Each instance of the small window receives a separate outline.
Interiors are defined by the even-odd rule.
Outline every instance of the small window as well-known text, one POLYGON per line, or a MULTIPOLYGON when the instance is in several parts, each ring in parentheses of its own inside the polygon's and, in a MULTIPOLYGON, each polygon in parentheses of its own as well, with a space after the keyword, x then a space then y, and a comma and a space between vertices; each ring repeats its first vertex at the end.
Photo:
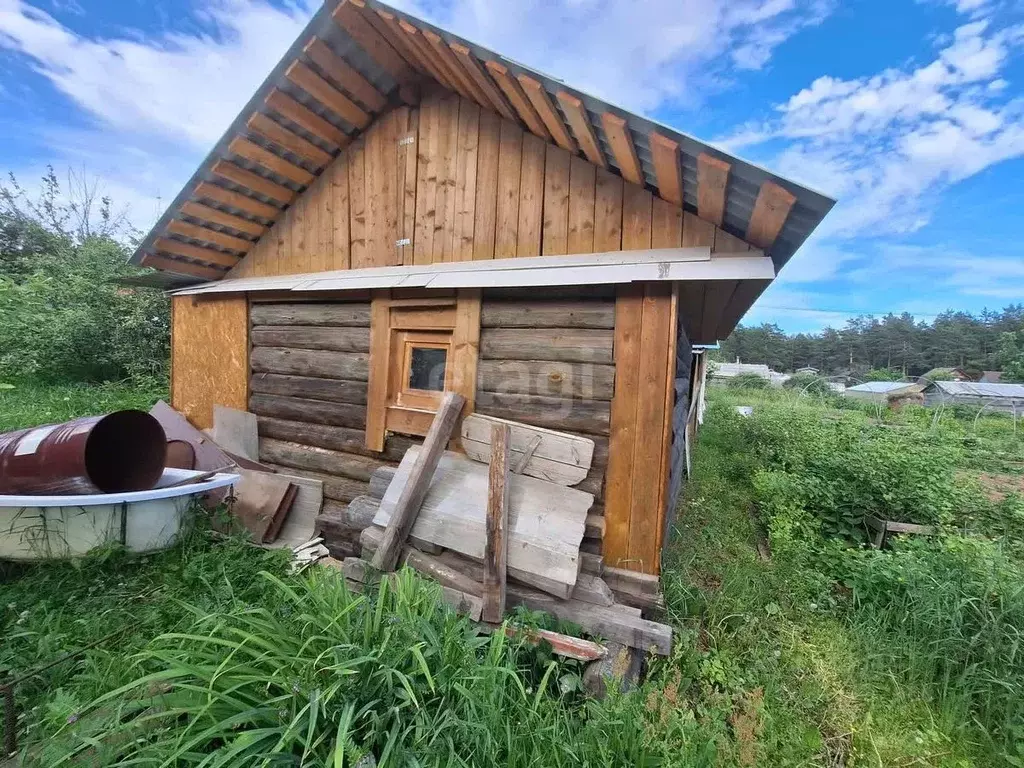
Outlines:
POLYGON ((408 389, 442 392, 444 388, 447 357, 447 347, 428 347, 412 346, 410 354, 409 374, 407 384, 408 389))

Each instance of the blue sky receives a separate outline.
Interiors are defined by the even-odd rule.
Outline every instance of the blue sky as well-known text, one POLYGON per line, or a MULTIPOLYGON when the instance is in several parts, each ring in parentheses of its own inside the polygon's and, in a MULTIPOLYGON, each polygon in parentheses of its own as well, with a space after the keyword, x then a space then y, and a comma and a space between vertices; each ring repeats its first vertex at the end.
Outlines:
MULTIPOLYGON (((775 321, 788 330, 815 330, 853 314, 909 310, 925 320, 948 308, 978 311, 1024 300, 1024 24, 1021 0, 531 0, 402 0, 398 5, 586 90, 665 122, 840 199, 838 205, 748 316, 747 322, 775 321)), ((307 0, 0 0, 0 166, 30 184, 48 163, 94 178, 140 229, 147 229, 304 26, 316 5, 307 0)))

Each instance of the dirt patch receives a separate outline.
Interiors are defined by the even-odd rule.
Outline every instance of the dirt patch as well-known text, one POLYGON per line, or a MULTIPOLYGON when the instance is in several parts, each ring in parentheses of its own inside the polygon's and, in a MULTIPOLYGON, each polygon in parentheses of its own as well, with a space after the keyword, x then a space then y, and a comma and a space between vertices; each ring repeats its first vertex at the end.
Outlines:
POLYGON ((1006 497, 1012 494, 1024 495, 1024 474, 1010 474, 980 473, 974 476, 981 486, 986 496, 990 501, 997 502, 1003 501, 1006 497))
POLYGON ((760 687, 739 697, 736 703, 736 707, 730 716, 729 721, 738 749, 737 759, 740 766, 753 766, 757 764, 756 758, 758 737, 761 730, 761 712, 763 701, 763 691, 760 687))

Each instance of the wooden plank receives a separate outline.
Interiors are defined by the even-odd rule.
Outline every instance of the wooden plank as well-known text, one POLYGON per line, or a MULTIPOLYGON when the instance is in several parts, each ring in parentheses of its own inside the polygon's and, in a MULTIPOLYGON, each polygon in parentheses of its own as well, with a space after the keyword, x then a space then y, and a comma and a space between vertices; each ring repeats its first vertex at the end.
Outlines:
POLYGON ((504 328, 490 328, 481 334, 481 356, 486 359, 515 360, 550 360, 570 362, 607 364, 613 362, 613 333, 607 330, 570 328, 556 329, 504 328))
POLYGON ((716 227, 711 222, 706 221, 687 211, 683 217, 683 226, 682 247, 714 247, 716 227))
POLYGON ((507 68, 497 62, 489 60, 485 62, 485 67, 509 101, 518 116, 533 134, 547 141, 551 140, 551 136, 533 105, 517 81, 509 72, 507 68))
POLYGON ((195 195, 196 197, 213 201, 251 214, 272 221, 280 215, 281 210, 274 206, 252 198, 245 195, 216 185, 208 182, 202 182, 196 186, 195 195))
POLYGON ((596 169, 595 219, 594 247, 597 252, 607 252, 621 250, 622 243, 623 180, 606 169, 596 169))
POLYGON ((290 188, 277 183, 228 161, 221 160, 214 163, 211 170, 213 174, 217 175, 256 193, 264 195, 285 204, 291 203, 295 198, 297 193, 290 188))
POLYGON ((556 95, 570 125, 578 143, 588 160, 596 166, 606 168, 607 164, 594 133, 587 110, 580 99, 564 91, 559 91, 556 95))
POLYGON ((395 22, 400 33, 410 49, 416 53, 431 75, 440 85, 452 91, 456 90, 451 80, 451 76, 440 62, 436 54, 420 33, 419 29, 403 19, 395 22))
POLYGON ((461 395, 465 401, 464 412, 472 413, 474 409, 477 385, 480 333, 481 289, 459 289, 455 320, 452 332, 451 349, 452 359, 451 390, 461 395))
POLYGON ((254 242, 221 232, 179 220, 170 220, 167 225, 166 232, 179 235, 243 253, 248 251, 254 242))
POLYGON ((396 181, 398 198, 399 239, 409 241, 406 245, 400 247, 401 263, 407 265, 414 264, 414 243, 416 223, 416 195, 418 139, 418 123, 419 111, 405 108, 399 113, 400 144, 398 158, 398 172, 396 181))
POLYGON ((459 43, 453 42, 448 45, 453 52, 467 75, 471 78, 478 88, 487 97, 483 105, 491 107, 508 120, 517 120, 516 115, 500 91, 484 70, 469 48, 459 43))
POLYGON ((247 122, 247 127, 256 134, 292 153, 314 166, 321 167, 332 161, 332 155, 318 146, 289 130, 269 117, 261 113, 254 113, 247 122))
POLYGON ((542 83, 524 74, 520 74, 517 78, 523 89, 554 141, 562 148, 573 154, 577 153, 577 147, 561 117, 557 112, 549 96, 542 83))
POLYGON ((577 328, 614 329, 614 302, 603 300, 514 300, 498 301, 490 299, 484 302, 481 318, 481 326, 485 328, 498 327, 512 328, 516 327, 531 328, 577 328))
POLYGON ((422 504, 430 487, 434 473, 454 430, 465 400, 458 393, 448 392, 442 398, 440 406, 422 447, 409 467, 407 480, 395 499, 389 499, 387 493, 381 504, 382 512, 387 508, 388 518, 384 536, 371 562, 376 570, 389 571, 394 569, 402 546, 413 528, 422 504))
POLYGON ((287 513, 283 506, 289 492, 294 486, 287 480, 271 473, 254 471, 241 468, 237 470, 240 475, 239 481, 235 484, 233 494, 236 500, 232 506, 233 515, 251 535, 254 540, 259 543, 272 540, 271 530, 274 526, 276 518, 287 513))
POLYGON ((348 149, 348 168, 350 261, 352 269, 366 268, 372 266, 368 245, 366 167, 366 139, 360 136, 348 149))
POLYGON ((417 159, 416 218, 413 248, 413 264, 432 264, 433 252, 434 223, 436 211, 438 166, 440 162, 439 151, 439 114, 440 106, 437 97, 433 95, 423 101, 420 112, 419 129, 417 144, 417 159))
POLYGON ((180 210, 182 214, 201 221, 227 227, 239 232, 259 237, 266 231, 266 226, 260 223, 243 218, 197 202, 187 201, 182 204, 180 210))
POLYGON ((480 129, 480 106, 464 99, 460 105, 459 113, 457 161, 455 187, 455 218, 454 225, 453 260, 458 261, 473 260, 477 172, 477 153, 480 129))
POLYGON ((288 374, 279 374, 264 372, 252 374, 250 381, 250 392, 257 393, 298 397, 303 398, 365 405, 367 401, 365 382, 354 380, 344 380, 288 374))
POLYGON ((380 66, 402 85, 414 80, 414 74, 406 62, 384 38, 369 23, 360 12, 358 7, 350 0, 342 0, 332 13, 333 20, 345 30, 352 39, 380 66))
POLYGON ((482 619, 489 622, 500 622, 504 614, 508 541, 507 535, 508 525, 510 481, 510 442, 511 430, 507 424, 494 423, 492 427, 486 518, 486 534, 484 554, 483 605, 482 619))
POLYGON ((343 59, 336 54, 320 38, 313 38, 304 46, 304 51, 325 75, 356 98, 372 112, 381 112, 387 103, 387 99, 375 86, 343 59))
POLYGON ((374 293, 371 306, 371 319, 370 362, 368 376, 365 444, 367 449, 380 451, 384 448, 386 424, 387 383, 390 366, 391 343, 390 318, 390 291, 379 291, 374 293))
POLYGON ((543 221, 544 177, 546 149, 547 144, 544 140, 530 133, 525 133, 523 137, 521 171, 519 189, 519 213, 516 255, 520 257, 541 256, 543 221))
POLYGON ((231 267, 238 263, 239 258, 237 254, 232 254, 192 245, 168 238, 156 238, 153 243, 153 248, 159 252, 198 260, 218 266, 231 267))
POLYGON ((285 326, 254 326, 250 333, 250 340, 253 347, 265 346, 328 350, 347 352, 369 352, 369 332, 364 328, 344 328, 285 326))
POLYGON ((476 395, 476 412, 499 417, 520 420, 533 425, 556 429, 562 429, 592 435, 609 435, 611 403, 605 401, 572 399, 496 392, 478 391, 476 395))
POLYGON ((611 606, 615 604, 615 598, 610 588, 601 578, 592 574, 581 573, 578 577, 572 593, 572 599, 595 605, 606 606, 611 606))
POLYGON ((441 37, 431 30, 425 28, 422 33, 426 41, 433 49, 446 68, 446 72, 452 76, 448 78, 458 85, 457 89, 464 97, 474 100, 477 104, 485 107, 489 105, 487 97, 483 91, 462 67, 452 51, 441 37))
POLYGON ((796 199, 792 193, 772 181, 765 181, 760 188, 747 229, 746 240, 758 248, 767 249, 772 246, 782 229, 796 199))
POLYGON ((371 119, 369 114, 301 61, 294 61, 285 72, 285 77, 343 120, 359 129, 367 128, 371 119))
MULTIPOLYGON (((557 486, 526 476, 511 476, 508 541, 508 576, 512 579, 541 575, 540 582, 569 587, 575 584, 579 569, 579 543, 582 539, 586 511, 592 503, 592 495, 574 489, 557 486)), ((485 553, 486 523, 485 499, 488 485, 488 467, 448 451, 440 461, 412 532, 417 537, 474 558, 483 558, 485 553)), ((407 485, 407 479, 418 456, 425 450, 417 446, 409 450, 385 495, 374 523, 381 526, 391 518, 391 510, 407 485)))
POLYGON ((570 152, 549 144, 546 148, 545 181, 544 186, 544 212, 542 250, 543 255, 560 255, 568 253, 568 222, 570 183, 570 152))
POLYGON ((268 438, 260 438, 260 461, 289 467, 293 469, 304 470, 331 474, 367 482, 375 469, 388 462, 381 459, 319 448, 268 438))
POLYGON ((771 280, 741 280, 733 293, 727 306, 722 315, 716 337, 722 339, 726 338, 732 331, 745 313, 770 284, 771 280))
POLYGON ((279 473, 275 476, 293 483, 297 490, 295 498, 272 545, 273 548, 293 548, 312 540, 317 517, 323 505, 324 493, 324 484, 321 480, 288 473, 279 473))
POLYGON ((500 147, 500 130, 501 120, 496 114, 485 111, 480 113, 477 158, 476 197, 475 205, 473 253, 473 259, 492 259, 494 255, 496 227, 498 176, 498 166, 500 147))
POLYGON ((590 253, 594 251, 595 209, 596 179, 595 173, 596 168, 593 164, 577 156, 572 156, 570 161, 568 225, 567 244, 568 253, 577 254, 590 253))
POLYGON ((308 171, 278 156, 247 139, 241 137, 237 137, 229 143, 228 152, 238 155, 258 164, 277 174, 298 184, 304 186, 311 184, 315 176, 308 171))
POLYGON ((388 438, 383 451, 375 452, 367 450, 364 445, 364 430, 334 425, 326 425, 266 416, 257 416, 260 436, 294 443, 391 461, 400 461, 407 449, 416 442, 412 439, 403 436, 393 435, 388 438))
POLYGON ((251 322, 253 326, 264 325, 303 325, 353 328, 370 328, 370 302, 361 301, 348 303, 254 303, 251 310, 251 322))
POLYGON ((654 198, 652 205, 651 248, 666 248, 681 247, 683 226, 683 209, 679 206, 673 204, 659 198, 654 198))
POLYGON ((308 237, 309 232, 307 210, 309 206, 309 197, 302 194, 288 210, 289 222, 287 227, 290 243, 290 253, 287 263, 287 270, 291 273, 308 273, 310 269, 310 256, 312 249, 312 245, 308 237))
POLYGON ((358 429, 364 429, 366 421, 366 407, 359 405, 306 399, 253 393, 249 399, 249 409, 257 415, 302 422, 358 429))
POLYGON ((251 359, 253 370, 260 372, 314 376, 360 381, 367 381, 369 367, 367 354, 265 347, 257 347, 252 350, 251 359))
POLYGON ((518 126, 510 121, 502 121, 500 131, 500 139, 498 165, 496 221, 496 231, 494 253, 495 258, 507 258, 516 256, 518 244, 518 230, 523 131, 518 126))
POLYGON ((402 57, 413 69, 430 76, 432 71, 426 66, 415 47, 410 44, 401 30, 393 14, 382 9, 369 9, 363 6, 360 10, 371 25, 402 57))
POLYGON ((582 436, 540 428, 518 422, 473 413, 464 419, 461 431, 462 444, 467 456, 477 461, 487 462, 491 454, 494 429, 498 426, 507 427, 510 432, 511 461, 516 462, 521 459, 534 440, 540 439, 525 466, 515 474, 523 474, 560 485, 571 486, 583 482, 589 471, 594 451, 594 441, 582 436))
POLYGON ((215 403, 213 407, 213 422, 212 435, 215 442, 224 450, 252 461, 258 461, 258 437, 257 416, 249 412, 225 406, 215 403))
POLYGON ((478 387, 483 390, 556 397, 604 400, 611 401, 614 387, 614 365, 579 364, 570 362, 509 360, 480 360, 478 368, 478 387))
POLYGON ((729 163, 702 151, 697 158, 697 212, 702 219, 712 222, 721 228, 724 215, 727 183, 731 167, 729 163))
POLYGON ((712 254, 728 254, 732 255, 741 254, 745 254, 751 250, 751 246, 741 239, 720 228, 715 228, 714 243, 712 247, 712 254))
POLYGON ((683 201, 682 188, 682 179, 678 144, 656 132, 651 132, 649 136, 649 143, 660 197, 677 205, 682 205, 683 201))
POLYGON ((609 455, 605 487, 605 512, 606 528, 603 544, 603 553, 606 563, 615 567, 628 558, 630 522, 632 507, 634 470, 632 460, 636 443, 642 439, 636 430, 636 417, 640 387, 642 313, 643 305, 643 288, 637 284, 619 287, 616 303, 615 342, 616 387, 611 409, 609 455))
POLYGON ((280 89, 274 88, 265 99, 265 104, 280 115, 327 143, 343 148, 349 141, 348 135, 335 125, 314 112, 291 96, 280 89))
POLYGON ((146 252, 141 258, 140 265, 167 272, 210 280, 217 280, 223 277, 227 272, 216 268, 164 257, 146 252))
POLYGON ((444 49, 444 44, 440 37, 431 31, 413 27, 419 34, 418 38, 421 43, 421 49, 426 57, 432 62, 434 69, 442 73, 447 84, 448 89, 466 98, 473 98, 472 93, 467 86, 457 64, 443 54, 451 52, 444 49))
POLYGON ((553 653, 563 657, 586 662, 599 660, 607 655, 607 648, 601 644, 548 630, 505 625, 505 632, 509 637, 520 638, 531 645, 539 645, 543 643, 550 645, 553 653))
POLYGON ((643 250, 651 248, 651 235, 653 196, 645 188, 630 184, 625 184, 623 198, 623 217, 622 250, 643 250))
MULTIPOLYGON (((483 586, 481 582, 470 577, 441 560, 416 549, 408 544, 404 544, 401 553, 401 562, 422 574, 431 578, 445 586, 478 597, 483 595, 483 586)), ((377 552, 384 538, 384 530, 376 525, 371 525, 363 530, 360 536, 360 542, 368 554, 377 552)))
POLYGON ((628 125, 627 121, 623 118, 610 112, 604 112, 601 117, 605 134, 609 141, 614 159, 622 178, 631 183, 642 186, 645 182, 642 169, 628 125))
POLYGON ((333 228, 332 243, 332 251, 329 270, 349 269, 351 265, 350 256, 350 220, 348 154, 346 150, 326 172, 329 176, 330 188, 328 192, 331 199, 331 224, 333 228))
POLYGON ((437 168, 437 188, 436 195, 432 263, 438 263, 452 260, 454 244, 455 220, 455 192, 456 158, 458 146, 459 97, 451 93, 440 101, 438 128, 438 142, 439 161, 437 168))

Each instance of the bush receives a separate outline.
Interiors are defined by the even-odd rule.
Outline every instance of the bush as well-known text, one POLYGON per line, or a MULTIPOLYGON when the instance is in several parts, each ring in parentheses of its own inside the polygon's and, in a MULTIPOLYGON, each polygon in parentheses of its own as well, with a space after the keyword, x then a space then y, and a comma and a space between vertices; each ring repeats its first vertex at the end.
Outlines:
POLYGON ((741 373, 727 380, 728 387, 738 389, 749 389, 762 390, 770 387, 770 382, 766 379, 753 373, 741 373))
POLYGON ((783 388, 792 389, 796 391, 823 397, 833 397, 836 393, 830 388, 828 380, 823 377, 814 374, 806 373, 800 373, 794 375, 783 383, 783 388))

